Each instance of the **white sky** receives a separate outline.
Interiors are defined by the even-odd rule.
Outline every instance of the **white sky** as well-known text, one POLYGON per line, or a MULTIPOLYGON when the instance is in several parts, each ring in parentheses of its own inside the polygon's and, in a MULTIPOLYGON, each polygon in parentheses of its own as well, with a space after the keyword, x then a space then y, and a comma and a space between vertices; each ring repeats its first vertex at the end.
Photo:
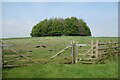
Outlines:
MULTIPOLYGON (((2 29, 0 29, 1 35, 3 32, 3 36, 1 37, 27 37, 31 36, 29 35, 33 26, 34 25, 40 21, 46 19, 44 18, 58 17, 62 17, 64 18, 73 16, 84 19, 90 28, 93 36, 110 36, 115 37, 113 36, 118 36, 118 8, 117 1, 119 0, 83 0, 85 3, 80 3, 82 0, 73 0, 78 2, 79 3, 52 3, 48 3, 48 1, 50 2, 59 1, 57 0, 34 0, 35 1, 33 3, 28 3, 34 1, 32 0, 24 0, 2 0, 2 7, 0 4, 0 11, 3 13, 0 13, 0 28, 4 28, 2 29), (41 3, 41 1, 46 1, 46 3, 41 3), (36 1, 40 3, 35 3, 36 1), (19 2, 23 2, 24 3, 19 3, 19 2), (114 3, 112 2, 116 2, 117 3, 114 3), (98 2, 103 2, 101 3, 98 2), (15 3, 12 3, 13 2, 15 3), (112 3, 109 3, 110 2, 112 3)), ((67 1, 69 0, 64 0, 64 2, 66 1, 69 2, 67 1)), ((69 1, 74 1, 72 0, 70 0, 69 1)), ((63 2, 62 0, 61 1, 63 2)))

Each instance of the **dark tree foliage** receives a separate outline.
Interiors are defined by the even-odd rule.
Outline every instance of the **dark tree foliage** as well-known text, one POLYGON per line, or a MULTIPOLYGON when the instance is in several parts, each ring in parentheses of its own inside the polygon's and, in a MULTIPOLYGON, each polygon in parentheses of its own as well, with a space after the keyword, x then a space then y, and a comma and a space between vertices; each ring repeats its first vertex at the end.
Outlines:
POLYGON ((32 29, 31 33, 29 34, 33 37, 48 36, 60 36, 64 35, 69 36, 91 36, 91 32, 85 21, 81 19, 77 19, 76 17, 72 17, 70 18, 63 19, 61 18, 52 18, 48 20, 49 19, 46 19, 42 21, 35 25, 34 26, 32 29))

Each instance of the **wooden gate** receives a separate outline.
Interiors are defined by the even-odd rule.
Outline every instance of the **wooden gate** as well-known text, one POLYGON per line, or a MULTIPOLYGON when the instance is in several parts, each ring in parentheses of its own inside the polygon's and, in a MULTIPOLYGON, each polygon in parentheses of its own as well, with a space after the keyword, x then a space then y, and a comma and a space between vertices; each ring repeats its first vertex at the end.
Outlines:
MULTIPOLYGON (((114 57, 112 56, 117 56, 118 54, 118 44, 119 43, 115 42, 100 43, 97 39, 96 42, 91 41, 91 44, 79 44, 78 42, 72 41, 70 45, 65 47, 65 48, 60 51, 54 55, 49 59, 48 59, 49 61, 53 60, 56 56, 58 56, 63 53, 63 52, 69 48, 70 48, 71 52, 70 53, 71 63, 74 64, 79 62, 85 64, 101 63, 103 63, 107 60, 106 59, 110 58, 108 59, 113 59, 114 57)), ((1 58, 0 57, 1 61, 0 59, 1 62, 0 62, 2 68, 2 63, 3 65, 3 67, 8 67, 19 66, 28 65, 32 65, 31 62, 35 64, 39 64, 39 63, 38 59, 33 59, 29 57, 32 55, 29 55, 21 54, 13 49, 8 49, 13 53, 15 54, 13 55, 2 55, 3 50, 3 46, 5 47, 6 46, 11 46, 9 45, 3 45, 2 41, 0 43, 0 54, 1 52, 0 56, 1 58), (25 63, 29 63, 30 61, 30 64, 22 64, 21 65, 22 61, 28 61, 25 63), (12 63, 18 63, 17 65, 13 65, 12 63), (19 60, 22 58, 27 59, 25 60, 19 60), (3 59, 2 61, 2 57, 4 57, 4 61, 3 59), (16 62, 18 61, 21 63, 16 62), (10 64, 7 64, 8 63, 10 64), (3 63, 2 62, 3 61, 3 63)), ((47 63, 47 62, 48 61, 44 62, 47 63)))
POLYGON ((71 46, 73 47, 72 50, 73 59, 72 57, 73 64, 79 62, 83 63, 83 64, 87 63, 85 64, 100 63, 104 63, 108 58, 111 59, 109 58, 113 59, 115 55, 116 57, 118 54, 118 47, 119 49, 118 44, 117 42, 100 43, 99 40, 96 40, 96 42, 91 41, 91 44, 78 44, 78 42, 74 43, 76 42, 73 42, 74 45, 71 46), (82 46, 83 48, 83 50, 88 50, 85 52, 86 51, 82 51, 82 46), (85 48, 85 47, 90 47, 86 49, 85 48))

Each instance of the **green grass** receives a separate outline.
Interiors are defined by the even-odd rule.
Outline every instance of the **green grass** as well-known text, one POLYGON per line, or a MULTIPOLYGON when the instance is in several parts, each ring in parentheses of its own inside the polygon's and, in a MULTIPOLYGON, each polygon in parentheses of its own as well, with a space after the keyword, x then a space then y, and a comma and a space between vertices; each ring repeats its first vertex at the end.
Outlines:
MULTIPOLYGON (((4 54, 8 55, 15 54, 7 49, 13 49, 22 54, 27 54, 33 55, 29 58, 34 59, 42 59, 39 61, 40 65, 36 65, 24 67, 19 67, 8 69, 3 69, 3 78, 117 78, 118 76, 118 65, 117 60, 115 61, 107 61, 107 63, 105 64, 89 64, 89 65, 78 63, 73 65, 73 64, 68 65, 64 64, 59 64, 67 61, 63 58, 66 58, 67 57, 69 61, 71 60, 70 55, 70 49, 67 50, 62 54, 54 59, 55 60, 49 61, 50 57, 54 55, 61 50, 66 47, 66 43, 69 46, 71 41, 78 41, 78 43, 86 44, 90 44, 92 39, 94 41, 98 40, 101 42, 107 42, 111 41, 115 42, 118 41, 118 38, 112 37, 90 37, 68 36, 64 36, 60 37, 45 37, 21 38, 7 38, 2 40, 7 44, 13 45, 14 46, 4 48, 4 54), (45 48, 41 47, 37 49, 35 47, 38 45, 44 45, 47 47, 45 48), (31 51, 33 52, 28 53, 26 52, 31 51), (48 64, 45 64, 43 63, 48 62, 48 64), (55 46, 52 46, 53 45, 55 46), (50 51, 51 50, 53 51, 50 51)), ((6 64, 21 64, 30 63, 30 64, 33 62, 23 62, 17 61, 19 62, 9 63, 6 64)), ((4 60, 15 60, 15 58, 4 58, 4 60)), ((84 47, 80 49, 84 49, 88 50, 90 48, 88 47, 84 47)), ((21 57, 22 61, 26 59, 21 57)), ((85 53, 82 51, 78 52, 81 53, 85 53)))
POLYGON ((58 64, 53 64, 39 65, 35 66, 37 65, 25 67, 20 67, 9 69, 5 69, 3 72, 3 78, 117 78, 118 76, 118 66, 117 61, 112 61, 110 62, 109 62, 105 64, 91 64, 93 65, 82 64, 78 63, 73 65, 72 63, 72 65, 58 64))

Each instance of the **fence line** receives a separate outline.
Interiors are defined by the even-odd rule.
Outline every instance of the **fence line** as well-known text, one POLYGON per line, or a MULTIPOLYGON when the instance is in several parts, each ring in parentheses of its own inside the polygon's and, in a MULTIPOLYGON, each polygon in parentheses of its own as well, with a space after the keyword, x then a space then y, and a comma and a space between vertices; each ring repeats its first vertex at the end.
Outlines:
MULTIPOLYGON (((111 57, 115 55, 119 55, 117 54, 118 50, 119 46, 118 48, 118 43, 116 42, 108 42, 104 43, 106 42, 102 43, 98 41, 100 40, 96 40, 96 42, 91 41, 91 44, 80 44, 77 42, 73 41, 69 44, 67 44, 67 46, 68 47, 66 47, 51 57, 50 58, 51 60, 55 58, 55 57, 60 55, 63 52, 69 48, 70 48, 71 52, 70 51, 71 56, 70 54, 71 58, 71 63, 74 64, 80 62, 89 60, 94 61, 90 63, 96 62, 94 63, 100 63, 102 60, 103 62, 109 57, 111 57), (80 48, 85 46, 90 46, 90 47, 89 51, 88 49, 86 53, 82 54, 81 54, 80 50, 83 50, 80 48), (87 56, 91 56, 87 58, 86 58, 87 56), (81 55, 81 57, 78 56, 81 55)), ((17 54, 18 55, 14 55, 14 57, 18 57, 21 56, 35 63, 39 64, 39 62, 38 62, 33 59, 29 58, 29 55, 25 55, 21 54, 16 51, 12 49, 10 49, 11 51, 17 54)), ((2 43, 4 42, 1 41, 0 46, 0 53, 4 52, 3 51, 3 47, 8 46, 10 45, 6 45, 2 43)), ((40 44, 39 46, 46 45, 44 44, 40 44)), ((4 55, 4 57, 7 57, 7 55, 4 55)), ((65 46, 66 44, 62 44, 65 46)), ((2 54, 0 55, 1 57, 2 55, 2 54)), ((0 63, 1 65, 2 63, 2 62, 0 63)), ((82 49, 85 50, 87 49, 82 49)), ((11 56, 13 57, 12 54, 11 56)), ((54 46, 53 44, 52 46, 54 46)), ((57 45, 58 47, 58 44, 57 45)))
MULTIPOLYGON (((103 59, 102 58, 104 58, 103 56, 108 56, 106 57, 107 60, 107 57, 109 57, 109 54, 111 56, 111 59, 114 55, 119 55, 114 53, 118 53, 118 43, 117 42, 108 42, 108 43, 105 43, 105 42, 104 43, 100 43, 99 40, 96 40, 96 42, 91 41, 91 44, 87 45, 87 44, 82 44, 84 46, 86 45, 86 46, 90 46, 91 48, 90 50, 88 50, 88 52, 85 53, 85 54, 80 54, 80 55, 82 55, 82 56, 79 61, 83 60, 85 56, 89 55, 90 56, 91 55, 91 57, 93 57, 93 55, 95 55, 95 59, 94 58, 89 58, 91 60, 92 59, 94 60, 95 63, 100 63, 101 60, 103 61, 103 59), (91 53, 89 53, 91 51, 91 53), (103 47, 101 48, 101 47, 103 47), (104 51, 102 52, 102 51, 104 51), (88 53, 89 53, 89 54, 88 53), (101 56, 102 56, 102 57, 101 56)), ((76 46, 80 45, 80 44, 76 44, 76 46)), ((78 53, 73 53, 79 55, 79 54, 78 54, 79 52, 78 53)), ((87 60, 87 58, 85 58, 87 60)), ((79 51, 79 50, 78 50, 79 51)), ((105 59, 104 60, 105 60, 105 59)))

